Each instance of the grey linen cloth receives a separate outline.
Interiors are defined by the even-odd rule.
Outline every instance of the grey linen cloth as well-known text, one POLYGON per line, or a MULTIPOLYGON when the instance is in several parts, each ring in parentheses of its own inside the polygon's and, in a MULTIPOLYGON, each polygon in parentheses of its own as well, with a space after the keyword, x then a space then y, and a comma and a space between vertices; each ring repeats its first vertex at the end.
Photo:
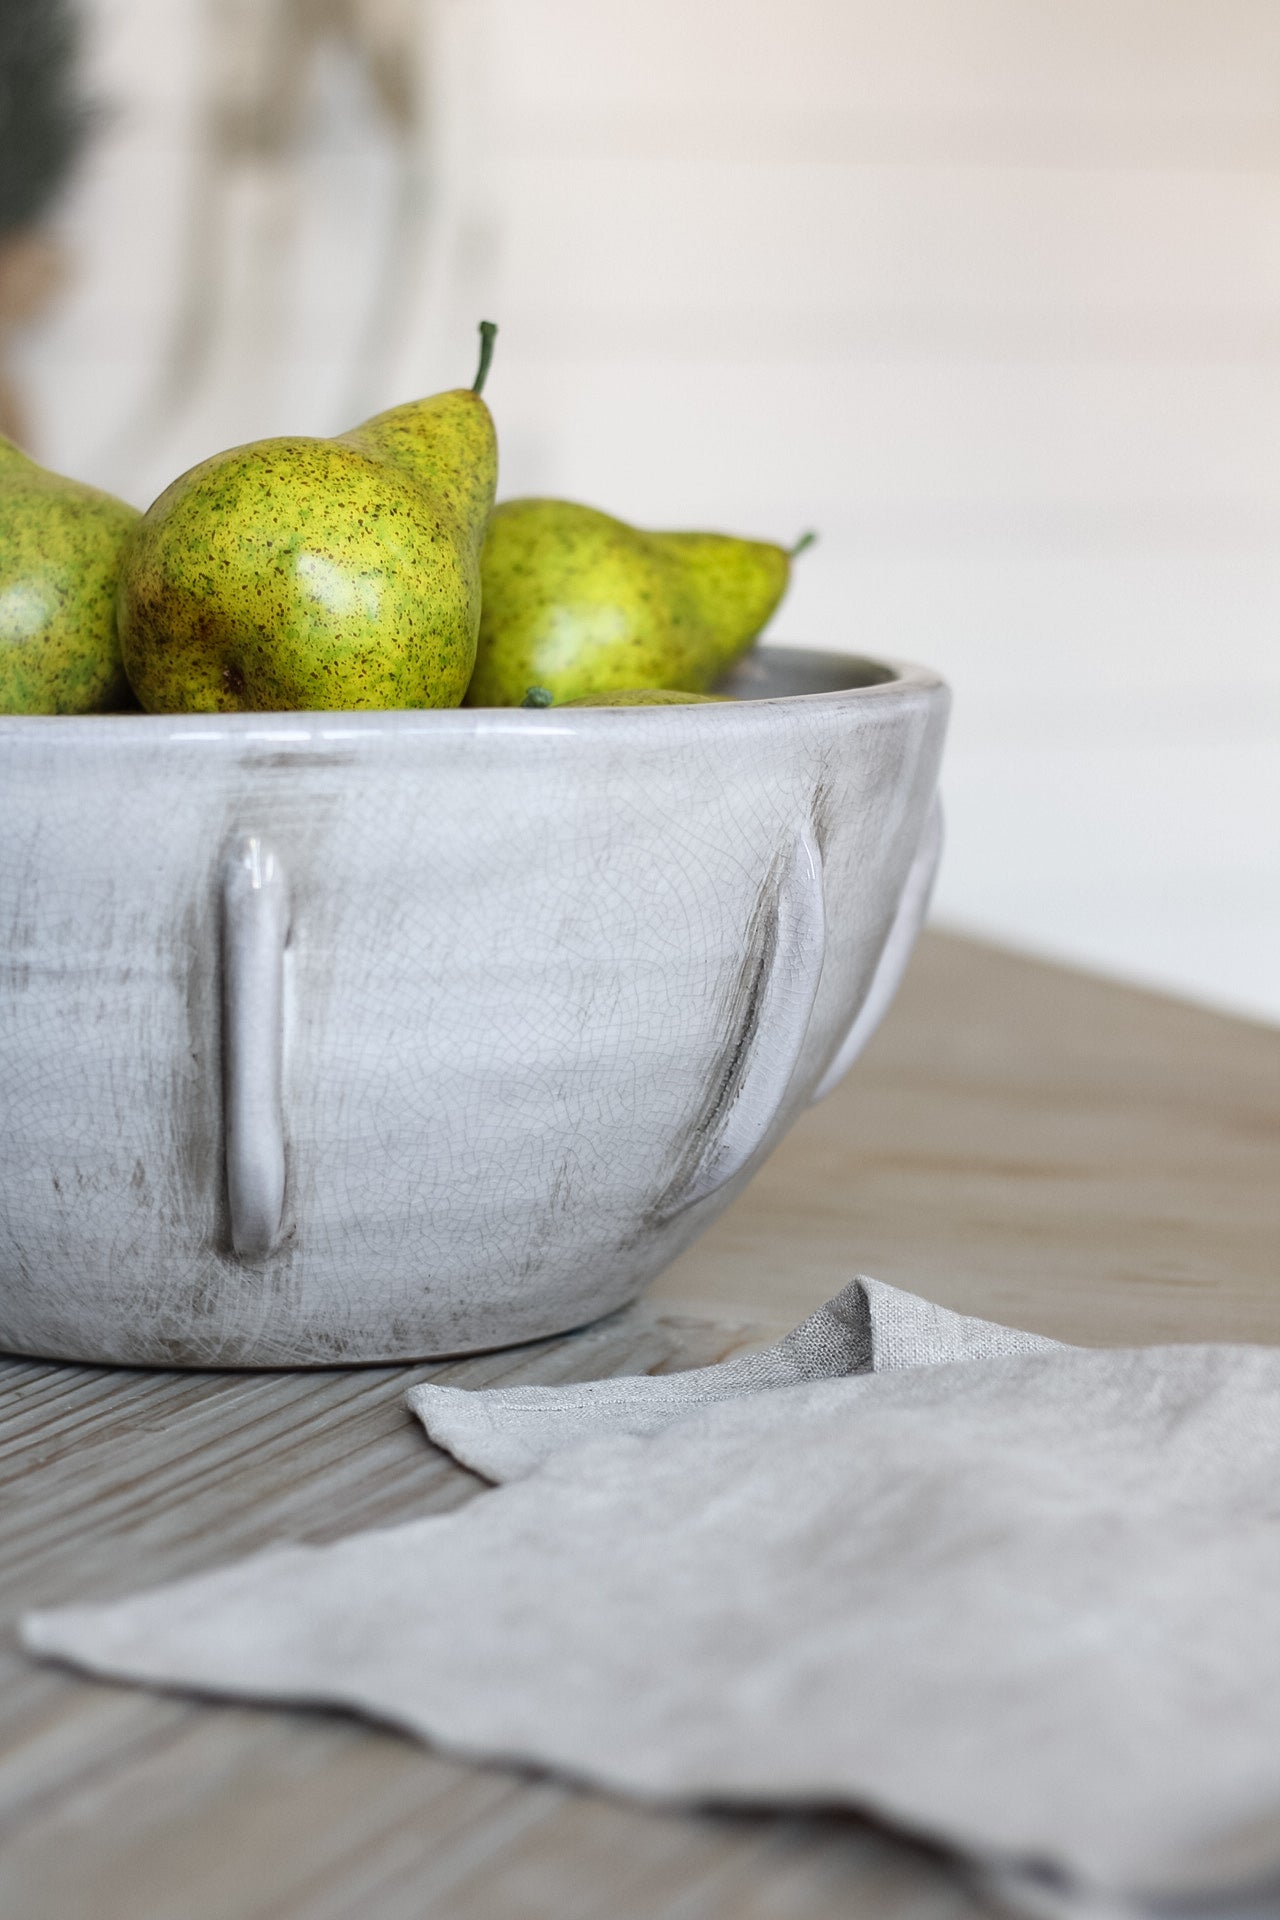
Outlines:
POLYGON ((1280 1350, 1222 1345, 1086 1352, 958 1316, 861 1279, 773 1349, 684 1375, 515 1390, 415 1389, 410 1401, 432 1437, 503 1486, 455 1512, 313 1548, 291 1546, 113 1605, 35 1614, 23 1623, 27 1647, 104 1674, 243 1697, 342 1704, 469 1756, 528 1764, 661 1802, 852 1806, 955 1850, 1006 1903, 1035 1914, 1279 1912, 1280 1796, 1280 1350))
POLYGON ((958 1314, 863 1275, 857 1278, 775 1345, 720 1364, 670 1375, 609 1379, 553 1388, 533 1386, 475 1391, 428 1385, 411 1390, 406 1399, 432 1439, 463 1464, 497 1483, 524 1476, 563 1447, 612 1433, 653 1434, 702 1406, 817 1380, 1015 1353, 1052 1350, 1060 1345, 1043 1337, 958 1314))

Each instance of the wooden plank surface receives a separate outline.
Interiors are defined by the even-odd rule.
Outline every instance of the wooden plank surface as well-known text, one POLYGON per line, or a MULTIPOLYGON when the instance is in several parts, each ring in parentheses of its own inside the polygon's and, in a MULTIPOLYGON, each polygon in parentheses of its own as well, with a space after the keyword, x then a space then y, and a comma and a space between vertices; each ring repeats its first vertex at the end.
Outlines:
POLYGON ((429 1376, 471 1385, 702 1365, 794 1321, 861 1268, 954 1305, 1083 1341, 1280 1337, 1280 1034, 934 934, 926 940, 886 1028, 844 1088, 805 1118, 725 1218, 660 1281, 648 1303, 572 1338, 443 1366, 305 1374, 174 1374, 0 1362, 0 1915, 22 1920, 415 1920, 427 1913, 452 1919, 781 1920, 947 1920, 982 1909, 935 1858, 853 1819, 657 1814, 512 1772, 469 1767, 334 1714, 208 1704, 93 1683, 24 1659, 11 1627, 22 1607, 123 1593, 287 1538, 316 1541, 442 1509, 474 1495, 480 1483, 433 1451, 401 1406, 405 1387, 429 1376))

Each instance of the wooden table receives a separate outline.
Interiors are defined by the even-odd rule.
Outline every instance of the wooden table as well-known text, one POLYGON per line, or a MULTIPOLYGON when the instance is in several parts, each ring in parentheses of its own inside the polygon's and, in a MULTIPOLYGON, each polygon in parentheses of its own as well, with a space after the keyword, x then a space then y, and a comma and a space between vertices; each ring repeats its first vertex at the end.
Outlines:
POLYGON ((163 1374, 0 1362, 0 1577, 6 1622, 0 1702, 0 1916, 13 1920, 422 1920, 731 1920, 944 1920, 985 1910, 937 1858, 857 1819, 658 1814, 503 1770, 470 1767, 335 1715, 206 1704, 88 1682, 23 1658, 10 1625, 21 1607, 122 1593, 288 1537, 318 1540, 452 1506, 479 1485, 428 1447, 400 1404, 407 1383, 433 1375, 468 1384, 697 1365, 792 1323, 861 1269, 973 1311, 1086 1343, 1280 1336, 1280 1034, 936 934, 924 941, 896 1007, 862 1064, 830 1101, 805 1117, 744 1196, 636 1309, 578 1337, 446 1366, 290 1375, 163 1374))

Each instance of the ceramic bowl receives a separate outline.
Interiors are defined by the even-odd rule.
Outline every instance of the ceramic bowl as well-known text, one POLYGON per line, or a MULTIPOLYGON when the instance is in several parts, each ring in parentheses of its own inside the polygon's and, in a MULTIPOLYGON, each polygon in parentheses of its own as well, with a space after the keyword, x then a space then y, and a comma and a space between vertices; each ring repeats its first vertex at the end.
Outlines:
POLYGON ((889 999, 923 914, 938 844, 934 798, 949 695, 932 672, 831 654, 763 648, 732 679, 735 704, 662 708, 0 719, 0 900, 8 930, 0 981, 0 1346, 92 1362, 270 1366, 403 1360, 519 1342, 588 1322, 630 1299, 723 1208, 804 1105, 843 1072, 889 999))

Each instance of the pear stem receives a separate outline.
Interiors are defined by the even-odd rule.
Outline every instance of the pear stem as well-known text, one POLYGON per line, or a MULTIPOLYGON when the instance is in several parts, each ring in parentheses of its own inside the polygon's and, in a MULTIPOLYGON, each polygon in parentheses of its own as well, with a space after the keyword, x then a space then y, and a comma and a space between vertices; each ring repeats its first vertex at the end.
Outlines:
POLYGON ((789 550, 789 559, 794 560, 816 542, 819 536, 814 530, 808 530, 800 536, 793 546, 789 550))
POLYGON ((492 359, 495 338, 498 330, 497 324, 491 321, 483 320, 478 324, 481 341, 479 363, 471 391, 478 395, 482 394, 492 359))

